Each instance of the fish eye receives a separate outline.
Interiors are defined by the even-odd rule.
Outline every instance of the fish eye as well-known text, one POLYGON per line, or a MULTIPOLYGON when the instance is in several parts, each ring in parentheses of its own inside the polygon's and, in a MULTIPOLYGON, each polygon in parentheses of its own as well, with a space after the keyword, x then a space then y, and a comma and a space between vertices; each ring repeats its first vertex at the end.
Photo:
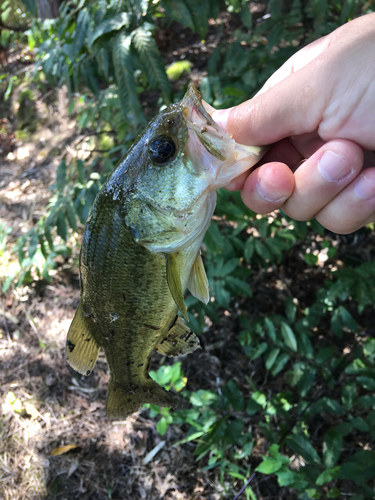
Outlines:
POLYGON ((177 148, 174 140, 169 137, 162 136, 158 136, 151 141, 149 145, 149 149, 151 157, 154 162, 161 164, 167 162, 174 157, 177 148))

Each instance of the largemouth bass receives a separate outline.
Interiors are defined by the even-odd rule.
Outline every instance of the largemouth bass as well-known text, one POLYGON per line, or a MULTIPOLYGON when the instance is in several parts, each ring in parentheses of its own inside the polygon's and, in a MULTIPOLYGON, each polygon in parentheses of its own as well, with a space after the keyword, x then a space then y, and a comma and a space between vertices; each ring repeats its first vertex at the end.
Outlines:
POLYGON ((201 95, 192 84, 181 101, 168 107, 153 120, 119 163, 95 199, 84 233, 80 256, 81 301, 68 332, 66 350, 68 363, 81 374, 89 375, 94 368, 100 348, 104 350, 110 372, 107 405, 107 416, 114 419, 126 417, 139 409, 143 403, 176 407, 178 402, 175 396, 162 388, 149 377, 149 366, 153 350, 170 357, 192 352, 199 347, 199 341, 177 314, 179 310, 188 321, 184 297, 186 289, 205 304, 209 299, 208 283, 199 249, 216 205, 216 190, 223 186, 259 161, 265 150, 260 147, 240 146, 215 123, 203 105, 201 95))

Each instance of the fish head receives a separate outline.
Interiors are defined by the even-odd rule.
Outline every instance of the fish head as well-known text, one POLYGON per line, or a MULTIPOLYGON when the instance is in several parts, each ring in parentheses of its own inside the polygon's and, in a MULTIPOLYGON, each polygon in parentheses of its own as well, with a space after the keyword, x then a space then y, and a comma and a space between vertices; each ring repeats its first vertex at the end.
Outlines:
POLYGON ((266 150, 265 148, 240 145, 216 124, 209 113, 208 105, 203 102, 200 92, 191 84, 183 99, 162 111, 149 125, 129 155, 128 160, 132 157, 128 181, 132 185, 128 192, 125 219, 137 242, 145 246, 152 252, 172 253, 189 246, 196 240, 202 241, 211 219, 216 203, 216 190, 225 185, 258 162, 266 150))

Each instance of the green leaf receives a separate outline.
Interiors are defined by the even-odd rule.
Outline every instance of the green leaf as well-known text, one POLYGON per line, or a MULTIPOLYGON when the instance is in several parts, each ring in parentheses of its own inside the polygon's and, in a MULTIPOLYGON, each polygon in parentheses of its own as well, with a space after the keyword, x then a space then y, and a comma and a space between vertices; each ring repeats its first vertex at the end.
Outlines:
POLYGON ((252 297, 252 291, 249 285, 244 281, 240 279, 233 276, 227 276, 225 279, 226 284, 229 286, 236 295, 243 294, 249 297, 252 297))
POLYGON ((318 256, 311 253, 306 253, 304 257, 305 262, 309 265, 313 266, 314 264, 315 266, 318 261, 318 256))
POLYGON ((271 258, 270 252, 269 251, 267 247, 257 239, 255 241, 255 250, 258 255, 264 260, 270 260, 271 258))
POLYGON ((327 468, 331 468, 335 465, 338 460, 340 456, 343 444, 343 440, 342 435, 336 428, 331 428, 325 436, 323 448, 323 460, 324 464, 327 468))
POLYGON ((72 206, 68 199, 65 198, 63 202, 64 204, 65 214, 70 227, 74 230, 78 230, 77 229, 76 217, 72 206))
POLYGON ((255 246, 253 237, 249 237, 246 241, 245 245, 244 254, 245 259, 249 262, 251 261, 254 252, 255 246))
POLYGON ((336 431, 343 436, 347 436, 352 430, 352 425, 348 422, 342 422, 335 427, 336 431))
POLYGON ((82 48, 89 24, 90 18, 89 13, 87 9, 81 9, 78 14, 74 37, 71 49, 72 56, 75 57, 77 56, 81 48, 82 48))
POLYGON ((100 47, 100 48, 96 53, 95 57, 98 64, 98 70, 101 76, 105 78, 107 81, 109 78, 109 61, 110 57, 108 52, 105 47, 100 47))
POLYGON ((67 238, 67 230, 63 212, 60 210, 57 215, 56 222, 57 229, 57 233, 65 242, 67 238))
POLYGON ((98 97, 99 93, 98 79, 97 77, 96 68, 91 59, 85 58, 80 64, 80 71, 82 76, 88 87, 95 96, 98 97))
POLYGON ((269 354, 266 356, 265 357, 265 365, 267 370, 271 370, 272 366, 273 366, 280 351, 280 349, 276 349, 278 348, 271 350, 269 354))
POLYGON ((162 5, 168 16, 186 26, 187 26, 199 34, 199 35, 203 40, 208 28, 208 20, 210 16, 209 2, 203 2, 199 0, 162 0, 162 5))
POLYGON ((288 297, 284 304, 285 312, 287 318, 290 323, 294 323, 294 322, 296 318, 297 307, 295 303, 294 302, 292 297, 288 297))
POLYGON ((314 357, 314 350, 309 337, 308 336, 303 330, 299 334, 298 339, 298 343, 299 351, 300 355, 304 356, 309 359, 313 359, 314 357))
POLYGON ((324 471, 320 474, 316 480, 316 485, 321 486, 328 482, 329 482, 337 478, 341 467, 338 466, 333 468, 324 471))
POLYGON ((133 39, 134 45, 139 55, 140 60, 146 73, 149 83, 152 88, 161 88, 165 103, 169 105, 171 101, 169 81, 165 69, 163 61, 154 39, 151 34, 151 32, 139 26, 133 33, 133 39))
POLYGON ((130 22, 130 18, 128 14, 124 12, 121 12, 113 17, 106 20, 99 24, 99 25, 94 31, 89 39, 88 44, 90 46, 100 37, 105 34, 110 32, 119 30, 125 26, 129 26, 130 22))
POLYGON ((346 409, 349 410, 353 407, 353 402, 357 394, 357 388, 354 380, 343 385, 341 393, 341 400, 346 409))
POLYGON ((270 319, 271 318, 266 317, 264 320, 264 323, 267 330, 268 335, 273 342, 276 342, 277 338, 276 331, 275 327, 273 323, 270 319))
POLYGON ((282 321, 281 326, 281 332, 286 346, 288 347, 295 352, 297 352, 297 341, 295 336, 292 330, 288 324, 282 321))
POLYGON ((258 345, 258 346, 250 356, 249 356, 251 360, 254 360, 261 356, 267 349, 268 348, 268 344, 265 342, 262 343, 258 345))
POLYGON ((303 374, 301 378, 298 382, 297 385, 297 389, 301 397, 304 398, 312 387, 316 373, 316 369, 312 367, 308 367, 303 374))
POLYGON ((289 361, 290 357, 287 353, 283 353, 279 355, 276 361, 271 370, 272 375, 275 376, 282 370, 288 361, 289 361))
POLYGON ((280 470, 276 472, 276 477, 277 475, 279 486, 289 486, 298 489, 305 489, 309 483, 304 480, 304 475, 300 472, 296 472, 291 470, 284 465, 280 470))
POLYGON ((359 376, 356 380, 364 389, 371 391, 375 391, 375 379, 368 377, 363 376, 359 376))
POLYGON ((367 395, 365 395, 358 398, 357 399, 355 403, 358 407, 366 409, 374 409, 375 407, 375 396, 367 395))
POLYGON ((161 417, 156 426, 156 429, 160 435, 164 435, 166 433, 168 425, 166 419, 163 417, 161 417))
POLYGON ((128 36, 124 33, 120 32, 114 39, 112 55, 113 55, 113 62, 115 70, 116 82, 118 86, 120 100, 124 116, 128 116, 128 113, 132 113, 135 120, 144 125, 146 124, 146 120, 139 102, 136 87, 134 76, 130 51, 131 40, 131 36, 128 36))
POLYGON ((365 420, 364 419, 360 417, 356 417, 356 418, 351 419, 350 423, 357 429, 362 432, 367 432, 369 431, 369 427, 365 420))
POLYGON ((253 415, 257 413, 262 407, 261 405, 252 399, 250 399, 247 405, 246 410, 249 415, 253 415))
POLYGON ((224 277, 229 274, 233 272, 238 266, 239 262, 239 259, 235 258, 231 259, 225 262, 220 271, 217 275, 219 277, 224 277))
POLYGON ((280 470, 283 465, 283 462, 277 460, 277 459, 269 457, 263 457, 263 462, 254 470, 256 471, 265 474, 272 474, 280 470))
POLYGON ((188 7, 183 0, 162 0, 162 5, 166 12, 169 17, 186 26, 187 26, 194 31, 194 24, 192 16, 188 7))
POLYGON ((361 450, 350 457, 350 460, 342 465, 340 472, 339 477, 346 480, 353 480, 358 484, 362 484, 372 479, 375 475, 375 452, 368 450, 361 450))
POLYGON ((286 441, 289 447, 295 452, 301 455, 307 462, 311 463, 315 462, 320 464, 321 460, 318 454, 308 440, 301 436, 297 434, 293 434, 293 435, 287 438, 286 441))
POLYGON ((34 229, 32 229, 30 233, 30 241, 28 249, 28 254, 31 259, 34 257, 38 244, 39 240, 38 239, 38 235, 34 229))
POLYGON ((253 26, 253 21, 252 14, 250 10, 250 5, 249 3, 245 3, 244 5, 243 3, 240 13, 240 17, 242 22, 248 30, 252 30, 253 26))
POLYGON ((232 407, 234 411, 239 412, 243 410, 244 404, 242 393, 237 384, 234 380, 229 380, 225 387, 223 389, 223 394, 228 400, 232 407))
POLYGON ((57 169, 56 174, 56 182, 57 188, 59 191, 63 190, 66 184, 66 168, 67 170, 66 164, 64 158, 60 163, 57 169))
POLYGON ((323 404, 323 409, 328 413, 336 415, 341 415, 341 416, 345 414, 345 410, 342 407, 336 400, 329 398, 324 397, 320 400, 323 404))
POLYGON ((242 419, 237 418, 225 426, 225 428, 224 439, 227 444, 232 444, 237 443, 241 436, 244 427, 244 423, 242 419))
MULTIPOLYGON (((328 490, 327 494, 327 498, 336 498, 340 497, 341 493, 339 489, 337 488, 333 488, 329 490, 328 490)), ((350 500, 360 500, 357 498, 351 497, 353 498, 350 500)), ((361 500, 363 500, 362 498, 361 500)))
POLYGON ((8 289, 12 282, 15 276, 15 273, 10 273, 12 274, 9 274, 4 283, 2 288, 2 292, 5 293, 8 289))

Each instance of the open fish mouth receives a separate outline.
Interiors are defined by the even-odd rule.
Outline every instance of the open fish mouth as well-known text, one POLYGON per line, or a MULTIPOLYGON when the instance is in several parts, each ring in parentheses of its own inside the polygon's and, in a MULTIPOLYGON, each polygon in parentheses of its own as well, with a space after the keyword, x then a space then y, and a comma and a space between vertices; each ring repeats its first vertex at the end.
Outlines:
POLYGON ((268 148, 264 147, 248 146, 237 143, 232 137, 222 130, 212 118, 204 106, 211 107, 202 100, 201 93, 191 84, 181 102, 182 111, 188 130, 188 139, 184 153, 202 172, 209 177, 211 189, 215 190, 226 185, 232 180, 255 165, 262 157, 268 148))

